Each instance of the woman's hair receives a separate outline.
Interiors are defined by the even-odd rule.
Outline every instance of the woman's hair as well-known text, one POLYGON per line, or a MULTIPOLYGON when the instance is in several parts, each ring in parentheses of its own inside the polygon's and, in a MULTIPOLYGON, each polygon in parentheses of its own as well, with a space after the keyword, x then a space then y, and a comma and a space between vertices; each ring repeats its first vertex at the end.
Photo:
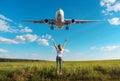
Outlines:
POLYGON ((63 49, 62 45, 59 44, 58 47, 61 52, 63 49))

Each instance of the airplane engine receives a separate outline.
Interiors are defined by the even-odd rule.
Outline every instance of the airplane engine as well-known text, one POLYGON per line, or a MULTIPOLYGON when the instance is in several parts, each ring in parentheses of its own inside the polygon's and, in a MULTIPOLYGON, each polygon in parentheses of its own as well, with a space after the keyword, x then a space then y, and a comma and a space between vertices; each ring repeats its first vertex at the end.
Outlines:
POLYGON ((44 22, 47 23, 48 23, 48 19, 45 19, 44 22))
POLYGON ((75 23, 75 20, 73 19, 70 21, 73 23, 75 23))

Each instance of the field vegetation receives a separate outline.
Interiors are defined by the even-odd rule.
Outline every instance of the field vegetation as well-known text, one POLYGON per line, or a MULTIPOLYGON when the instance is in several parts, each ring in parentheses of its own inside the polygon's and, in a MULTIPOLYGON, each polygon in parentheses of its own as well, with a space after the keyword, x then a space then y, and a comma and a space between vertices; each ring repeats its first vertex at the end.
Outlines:
POLYGON ((0 62, 0 81, 120 81, 120 60, 112 60, 108 61, 88 61, 68 62, 64 61, 63 64, 63 70, 62 75, 57 75, 56 72, 56 66, 55 62, 49 62, 45 61, 39 62, 0 62))

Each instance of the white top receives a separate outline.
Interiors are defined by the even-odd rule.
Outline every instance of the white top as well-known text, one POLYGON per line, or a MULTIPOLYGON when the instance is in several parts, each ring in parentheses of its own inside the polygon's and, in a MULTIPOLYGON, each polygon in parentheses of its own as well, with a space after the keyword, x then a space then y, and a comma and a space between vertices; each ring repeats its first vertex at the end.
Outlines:
POLYGON ((58 48, 57 50, 57 55, 58 57, 62 57, 63 51, 63 49, 61 52, 58 48))

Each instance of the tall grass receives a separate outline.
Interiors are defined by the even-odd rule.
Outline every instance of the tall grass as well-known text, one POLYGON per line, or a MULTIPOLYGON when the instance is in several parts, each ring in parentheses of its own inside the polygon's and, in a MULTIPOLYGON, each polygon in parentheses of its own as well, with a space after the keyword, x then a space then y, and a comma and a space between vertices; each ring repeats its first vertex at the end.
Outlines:
POLYGON ((76 62, 63 62, 63 70, 62 75, 57 75, 56 72, 55 62, 1 62, 0 65, 0 81, 120 81, 120 60, 115 60, 111 61, 100 61, 76 62))

